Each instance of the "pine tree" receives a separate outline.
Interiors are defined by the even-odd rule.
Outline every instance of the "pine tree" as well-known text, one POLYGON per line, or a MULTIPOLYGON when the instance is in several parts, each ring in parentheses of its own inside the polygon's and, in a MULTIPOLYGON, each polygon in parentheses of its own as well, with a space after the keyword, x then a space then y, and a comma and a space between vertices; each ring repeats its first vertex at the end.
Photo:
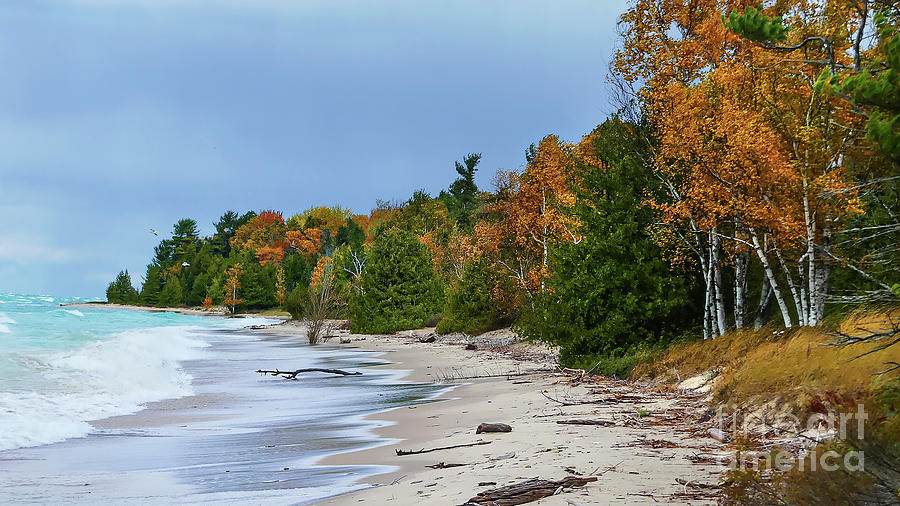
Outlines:
POLYGON ((497 311, 497 306, 491 297, 495 282, 490 263, 482 256, 466 268, 462 278, 449 289, 446 302, 441 319, 436 328, 437 334, 446 334, 454 332, 461 332, 471 335, 478 335, 493 329, 501 319, 497 311))
POLYGON ((361 284, 362 292, 353 298, 351 308, 351 328, 353 332, 370 333, 390 333, 406 329, 420 328, 430 316, 439 311, 442 304, 443 290, 434 273, 428 250, 413 233, 397 229, 389 229, 378 233, 367 256, 367 263, 363 272, 361 284))
POLYGON ((465 230, 471 230, 474 224, 474 216, 477 204, 478 189, 474 179, 478 164, 483 156, 479 153, 470 153, 463 158, 463 163, 455 162, 455 171, 461 176, 451 184, 448 192, 441 192, 440 199, 444 201, 451 217, 457 220, 460 227, 465 230))
POLYGON ((160 307, 174 307, 181 306, 183 302, 183 292, 181 283, 178 276, 172 273, 170 273, 165 276, 165 283, 159 295, 159 300, 157 305, 160 307))
POLYGON ((162 286, 162 272, 160 266, 152 264, 148 266, 144 281, 141 288, 140 299, 141 304, 148 306, 158 306, 160 299, 160 293, 162 286))
POLYGON ((115 280, 109 284, 106 293, 108 302, 112 303, 129 304, 135 304, 138 300, 138 294, 132 284, 131 278, 127 270, 119 272, 115 280))
POLYGON ((567 365, 585 365, 598 357, 620 356, 640 345, 657 345, 671 339, 692 323, 685 315, 696 314, 684 276, 671 270, 659 247, 648 234, 647 227, 653 223, 653 212, 642 203, 646 197, 644 192, 659 186, 639 155, 643 145, 629 132, 631 126, 613 118, 601 125, 581 143, 591 154, 590 159, 609 161, 604 168, 580 160, 577 167, 578 197, 574 212, 578 219, 583 240, 576 242, 561 242, 553 249, 548 290, 537 298, 535 309, 524 313, 517 326, 524 336, 559 345, 561 362, 567 365))

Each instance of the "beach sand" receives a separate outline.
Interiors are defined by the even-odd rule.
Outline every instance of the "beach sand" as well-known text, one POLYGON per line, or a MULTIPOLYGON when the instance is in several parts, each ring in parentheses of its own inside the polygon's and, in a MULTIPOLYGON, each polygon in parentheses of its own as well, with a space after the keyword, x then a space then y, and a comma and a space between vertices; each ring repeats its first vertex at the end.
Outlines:
MULTIPOLYGON (((537 504, 715 504, 717 493, 690 484, 716 484, 724 467, 711 462, 728 457, 722 444, 706 436, 706 426, 697 423, 707 410, 699 395, 656 393, 638 384, 608 379, 577 380, 577 376, 555 369, 554 353, 545 346, 530 344, 509 344, 515 337, 508 331, 500 331, 475 339, 476 350, 465 349, 469 338, 436 336, 436 342, 422 343, 419 339, 434 335, 431 328, 388 336, 342 335, 348 346, 384 352, 383 358, 392 362, 381 367, 407 370, 406 381, 458 384, 435 402, 399 408, 367 417, 385 422, 374 434, 389 441, 378 447, 326 457, 319 465, 390 465, 394 471, 362 479, 367 489, 323 500, 315 504, 463 504, 479 492, 535 478, 559 481, 567 476, 599 477, 595 483, 540 500, 537 504), (483 442, 487 444, 399 457, 395 449, 416 450, 483 442), (482 422, 510 424, 513 432, 476 434, 476 427, 482 422), (611 421, 613 426, 557 424, 562 421, 582 419, 611 421), (443 463, 464 465, 439 469, 426 468, 443 463)), ((299 333, 294 322, 267 328, 264 332, 299 333)))

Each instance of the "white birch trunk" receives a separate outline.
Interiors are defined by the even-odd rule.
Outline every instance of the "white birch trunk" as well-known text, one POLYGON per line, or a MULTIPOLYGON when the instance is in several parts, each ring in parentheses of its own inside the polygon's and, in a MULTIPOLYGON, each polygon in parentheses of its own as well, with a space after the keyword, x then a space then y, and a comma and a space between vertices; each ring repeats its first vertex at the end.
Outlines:
POLYGON ((747 256, 745 252, 742 248, 735 258, 735 276, 734 299, 734 320, 736 329, 742 329, 744 325, 744 321, 746 302, 746 287, 747 273, 746 269, 747 263, 747 256))
POLYGON ((775 252, 786 278, 790 292, 792 296, 795 307, 798 317, 800 326, 804 326, 806 323, 806 313, 804 307, 803 300, 800 295, 798 287, 794 280, 786 263, 779 247, 773 240, 773 248, 775 252))
POLYGON ((721 241, 716 229, 711 230, 711 263, 713 271, 715 292, 715 319, 718 329, 718 335, 723 335, 726 330, 725 318, 724 299, 722 285, 720 258, 721 241))
POLYGON ((808 180, 804 177, 803 181, 804 197, 804 216, 807 236, 806 241, 807 249, 806 253, 808 268, 807 278, 808 292, 807 315, 806 324, 810 326, 814 326, 818 324, 820 319, 818 312, 818 306, 815 302, 817 299, 817 285, 818 275, 816 271, 816 259, 815 236, 816 231, 815 218, 815 213, 811 208, 809 198, 808 180))
POLYGON ((763 276, 761 292, 760 293, 760 297, 753 326, 755 330, 759 330, 765 323, 765 313, 770 301, 772 294, 771 286, 767 276, 763 276))
POLYGON ((772 293, 775 298, 781 312, 786 328, 791 328, 793 324, 788 308, 779 289, 778 284, 765 251, 763 250, 755 230, 751 228, 750 231, 751 238, 754 249, 762 264, 772 290, 772 293))

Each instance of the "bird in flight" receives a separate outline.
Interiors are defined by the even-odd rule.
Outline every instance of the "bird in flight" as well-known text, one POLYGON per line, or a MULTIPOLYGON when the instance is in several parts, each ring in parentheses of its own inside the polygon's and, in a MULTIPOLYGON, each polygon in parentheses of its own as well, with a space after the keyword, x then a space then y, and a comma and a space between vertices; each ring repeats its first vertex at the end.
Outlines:
POLYGON ((150 232, 153 234, 158 236, 158 232, 155 229, 151 228, 150 227, 150 232))

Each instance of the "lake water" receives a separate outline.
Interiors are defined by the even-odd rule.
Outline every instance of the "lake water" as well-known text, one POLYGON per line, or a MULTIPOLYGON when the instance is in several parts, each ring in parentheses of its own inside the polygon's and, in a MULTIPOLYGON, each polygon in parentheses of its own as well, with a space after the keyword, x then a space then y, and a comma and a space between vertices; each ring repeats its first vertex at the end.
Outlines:
POLYGON ((119 504, 223 503, 242 504, 298 504, 352 490, 359 479, 386 469, 368 466, 318 466, 314 463, 325 455, 387 443, 373 439, 370 431, 380 423, 364 419, 365 415, 403 405, 427 401, 443 391, 444 386, 403 382, 403 372, 384 368, 365 370, 363 376, 304 375, 300 381, 288 381, 254 373, 258 369, 320 367, 357 370, 386 362, 374 353, 357 349, 306 345, 302 337, 269 335, 242 330, 247 325, 271 322, 262 318, 234 319, 124 310, 62 307, 58 304, 82 300, 42 296, 0 295, 0 503, 95 503, 106 500, 119 504))

